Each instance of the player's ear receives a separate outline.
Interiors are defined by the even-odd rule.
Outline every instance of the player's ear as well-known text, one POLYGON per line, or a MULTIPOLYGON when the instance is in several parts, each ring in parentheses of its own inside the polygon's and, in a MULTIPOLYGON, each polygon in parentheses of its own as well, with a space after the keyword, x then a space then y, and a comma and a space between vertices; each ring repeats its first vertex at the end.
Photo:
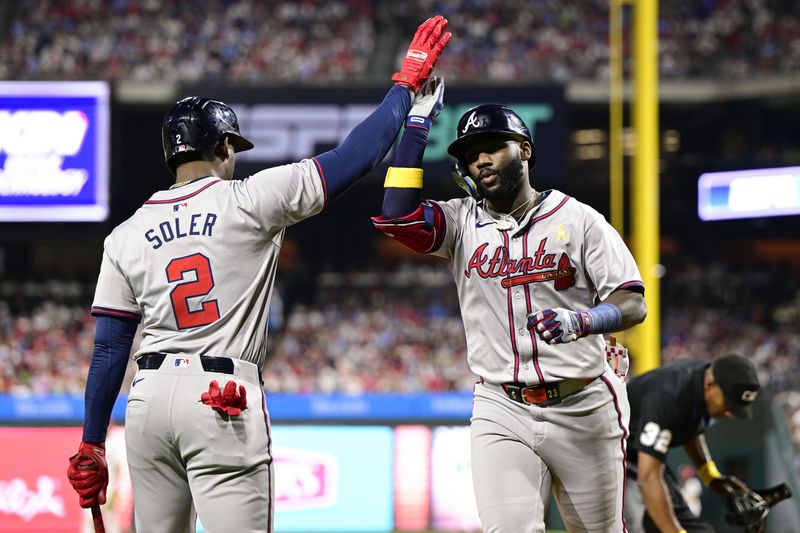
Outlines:
POLYGON ((532 148, 531 144, 527 141, 524 140, 520 142, 520 156, 523 161, 528 161, 532 154, 532 148))
POLYGON ((235 151, 235 150, 229 139, 228 135, 224 135, 217 143, 214 150, 215 156, 224 161, 232 157, 235 151))

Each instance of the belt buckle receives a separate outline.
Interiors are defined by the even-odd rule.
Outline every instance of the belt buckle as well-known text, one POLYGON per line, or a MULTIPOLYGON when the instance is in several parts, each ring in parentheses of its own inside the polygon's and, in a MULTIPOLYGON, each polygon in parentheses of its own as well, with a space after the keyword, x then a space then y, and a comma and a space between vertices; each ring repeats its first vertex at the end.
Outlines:
POLYGON ((521 388, 521 395, 523 402, 527 405, 532 405, 544 406, 551 405, 560 401, 559 389, 557 384, 538 386, 528 387, 521 388))

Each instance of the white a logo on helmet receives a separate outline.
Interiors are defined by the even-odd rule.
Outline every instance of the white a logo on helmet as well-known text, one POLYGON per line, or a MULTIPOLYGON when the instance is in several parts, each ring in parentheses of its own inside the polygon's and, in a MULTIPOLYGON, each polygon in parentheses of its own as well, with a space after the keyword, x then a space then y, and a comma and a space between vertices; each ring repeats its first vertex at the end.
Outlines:
POLYGON ((749 402, 751 402, 755 401, 758 395, 758 391, 756 391, 744 390, 741 396, 742 401, 749 402))
POLYGON ((461 133, 466 133, 469 128, 474 127, 480 127, 482 121, 476 120, 476 111, 473 111, 469 117, 461 133))

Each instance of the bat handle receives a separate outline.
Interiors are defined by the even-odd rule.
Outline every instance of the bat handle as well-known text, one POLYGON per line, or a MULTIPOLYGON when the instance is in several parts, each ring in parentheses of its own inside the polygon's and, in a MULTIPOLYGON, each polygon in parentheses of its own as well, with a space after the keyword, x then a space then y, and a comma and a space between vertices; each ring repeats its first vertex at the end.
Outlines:
POLYGON ((91 509, 93 521, 95 533, 105 533, 105 528, 101 509, 99 504, 95 504, 91 506, 91 509))
POLYGON ((617 342, 617 341, 615 336, 609 336, 609 345, 612 346, 616 346, 617 342))

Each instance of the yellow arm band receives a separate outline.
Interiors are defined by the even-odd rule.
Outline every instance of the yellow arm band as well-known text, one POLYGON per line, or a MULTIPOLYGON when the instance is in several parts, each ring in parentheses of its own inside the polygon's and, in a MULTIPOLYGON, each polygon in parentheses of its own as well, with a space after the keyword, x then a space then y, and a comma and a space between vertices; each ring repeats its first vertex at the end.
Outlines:
POLYGON ((677 532, 678 533, 688 533, 686 529, 682 529, 677 532))
POLYGON ((384 184, 384 188, 412 188, 421 189, 423 185, 423 170, 419 168, 390 167, 387 172, 384 184))
POLYGON ((708 486, 711 481, 718 478, 722 477, 722 475, 718 469, 714 461, 708 461, 698 469, 698 474, 704 484, 704 485, 708 486))

